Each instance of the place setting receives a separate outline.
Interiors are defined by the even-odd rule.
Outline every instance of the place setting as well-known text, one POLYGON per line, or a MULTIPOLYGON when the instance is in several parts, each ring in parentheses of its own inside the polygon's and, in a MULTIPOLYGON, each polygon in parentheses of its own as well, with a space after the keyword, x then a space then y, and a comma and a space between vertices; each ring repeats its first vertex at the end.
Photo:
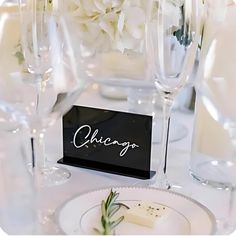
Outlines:
POLYGON ((0 4, 0 134, 0 229, 8 235, 152 235, 233 235, 236 229, 236 192, 235 129, 236 115, 234 107, 236 83, 235 79, 236 48, 233 44, 236 38, 236 2, 232 0, 205 1, 185 0, 40 0, 7 0, 0 4), (187 109, 178 108, 180 103, 191 104, 187 109), (118 93, 105 93, 108 88, 118 93), (174 122, 177 114, 179 122, 174 122))
POLYGON ((100 190, 87 193, 74 198, 61 207, 57 216, 60 228, 66 234, 104 234, 110 234, 113 232, 120 234, 137 235, 160 235, 164 234, 175 235, 187 235, 204 234, 209 235, 215 233, 215 218, 211 212, 204 206, 191 199, 179 194, 165 190, 151 188, 133 187, 119 187, 111 190, 107 189, 100 190), (101 218, 101 204, 96 204, 105 200, 104 205, 106 204, 111 193, 119 195, 118 199, 107 205, 109 208, 104 212, 103 216, 115 209, 116 204, 121 203, 126 205, 121 205, 119 212, 108 218, 106 227, 101 218), (119 219, 124 219, 119 224, 119 219), (114 221, 117 225, 113 226, 114 221))

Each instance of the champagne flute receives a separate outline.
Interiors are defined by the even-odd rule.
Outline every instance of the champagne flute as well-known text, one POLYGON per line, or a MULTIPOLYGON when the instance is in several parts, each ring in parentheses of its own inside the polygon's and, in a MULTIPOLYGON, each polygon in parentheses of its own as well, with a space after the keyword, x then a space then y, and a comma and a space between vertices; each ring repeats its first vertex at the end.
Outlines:
POLYGON ((1 55, 0 102, 2 107, 23 124, 29 128, 31 134, 32 154, 32 168, 37 180, 41 186, 48 186, 63 183, 70 177, 70 173, 66 169, 58 167, 48 167, 44 164, 43 157, 43 137, 47 127, 53 125, 58 118, 68 111, 79 95, 82 91, 86 83, 78 73, 78 66, 79 60, 76 50, 78 43, 72 35, 73 30, 68 16, 64 14, 57 15, 58 11, 50 9, 42 9, 37 4, 43 1, 22 1, 21 20, 18 13, 1 13, 0 22, 1 20, 1 42, 0 40, 1 55))
POLYGON ((162 150, 160 163, 157 171, 157 175, 153 186, 168 189, 172 187, 167 178, 167 163, 170 121, 171 113, 175 97, 181 92, 182 88, 190 83, 190 75, 192 71, 199 40, 199 26, 198 22, 199 16, 199 1, 191 0, 176 1, 168 0, 162 0, 158 1, 154 0, 149 0, 147 9, 148 13, 146 36, 147 56, 149 63, 148 73, 154 80, 156 89, 159 93, 162 99, 163 105, 163 121, 162 150))
MULTIPOLYGON (((32 80, 37 80, 38 82, 36 91, 37 95, 36 102, 36 113, 39 113, 39 105, 42 101, 43 97, 41 95, 45 85, 43 81, 47 81, 50 76, 52 68, 48 60, 48 54, 51 49, 49 38, 48 19, 49 21, 48 15, 52 13, 51 7, 53 3, 50 4, 49 1, 19 1, 21 20, 21 45, 22 55, 24 62, 25 70, 32 75, 32 80)), ((32 151, 32 161, 30 164, 34 169, 35 165, 35 156, 38 148, 43 156, 38 160, 40 168, 41 177, 48 179, 50 174, 51 183, 50 185, 63 183, 70 178, 70 173, 65 167, 49 166, 45 155, 44 146, 44 130, 41 129, 42 124, 37 127, 39 123, 37 119, 30 124, 31 145, 32 151), (38 143, 34 133, 38 133, 38 143), (39 160, 44 161, 40 163, 39 160)), ((50 183, 46 180, 42 185, 47 185, 50 183)))

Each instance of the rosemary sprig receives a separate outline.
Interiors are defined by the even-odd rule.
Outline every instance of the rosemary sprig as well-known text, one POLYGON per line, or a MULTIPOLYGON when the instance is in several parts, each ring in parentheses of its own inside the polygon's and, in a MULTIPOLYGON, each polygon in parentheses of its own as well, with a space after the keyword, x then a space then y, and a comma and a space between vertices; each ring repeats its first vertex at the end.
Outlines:
POLYGON ((112 188, 106 200, 107 201, 102 200, 101 205, 101 213, 102 211, 101 222, 102 230, 95 228, 94 229, 95 232, 101 235, 109 235, 114 234, 113 230, 114 230, 117 225, 118 225, 123 221, 124 217, 124 216, 119 217, 118 219, 114 220, 112 218, 119 210, 122 207, 126 207, 124 208, 129 209, 129 207, 123 203, 117 202, 117 199, 119 195, 120 194, 115 191, 113 193, 112 188))

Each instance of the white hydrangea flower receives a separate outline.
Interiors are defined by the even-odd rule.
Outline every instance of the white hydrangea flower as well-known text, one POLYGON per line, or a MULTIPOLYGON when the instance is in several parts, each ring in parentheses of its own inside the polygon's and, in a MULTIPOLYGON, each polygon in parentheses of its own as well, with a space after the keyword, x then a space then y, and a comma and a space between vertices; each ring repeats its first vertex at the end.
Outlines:
MULTIPOLYGON (((131 50, 139 52, 142 51, 144 43, 146 12, 146 6, 147 0, 67 0, 65 2, 66 6, 72 13, 81 33, 81 37, 88 46, 92 47, 96 50, 100 50, 102 51, 111 49, 118 50, 122 52, 126 50, 131 50)), ((176 11, 176 6, 181 6, 185 0, 169 0, 169 10, 165 13, 171 15, 170 24, 174 24, 179 23, 180 11, 176 11)))
POLYGON ((175 29, 179 28, 179 27, 181 23, 182 16, 181 9, 180 7, 184 4, 184 0, 170 0, 165 3, 168 5, 166 5, 164 14, 168 16, 168 23, 165 25, 169 28, 175 29))
POLYGON ((68 0, 66 3, 66 7, 71 11, 80 30, 82 39, 90 46, 100 50, 119 49, 117 50, 123 51, 126 49, 138 50, 142 47, 144 35, 145 15, 145 9, 143 8, 146 0, 134 0, 136 1, 128 0, 68 0))

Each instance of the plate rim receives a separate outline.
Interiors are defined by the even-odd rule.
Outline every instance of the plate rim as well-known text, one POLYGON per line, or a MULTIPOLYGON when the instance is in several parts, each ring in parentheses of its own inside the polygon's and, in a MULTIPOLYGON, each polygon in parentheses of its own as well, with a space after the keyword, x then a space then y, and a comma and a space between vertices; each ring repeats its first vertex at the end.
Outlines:
POLYGON ((109 187, 99 188, 92 190, 85 191, 81 193, 77 194, 76 194, 68 199, 63 203, 55 210, 54 217, 56 223, 61 232, 63 232, 66 236, 67 234, 62 228, 59 221, 60 213, 64 206, 71 201, 79 197, 87 194, 91 194, 97 192, 109 190, 114 189, 117 191, 118 191, 118 189, 145 189, 163 192, 167 192, 165 193, 176 195, 188 200, 189 201, 195 204, 206 212, 212 224, 212 227, 209 235, 215 235, 216 231, 216 220, 215 215, 211 212, 209 208, 206 207, 206 206, 194 199, 181 193, 175 192, 171 190, 169 190, 158 188, 150 187, 132 186, 112 186, 114 187, 109 187))

